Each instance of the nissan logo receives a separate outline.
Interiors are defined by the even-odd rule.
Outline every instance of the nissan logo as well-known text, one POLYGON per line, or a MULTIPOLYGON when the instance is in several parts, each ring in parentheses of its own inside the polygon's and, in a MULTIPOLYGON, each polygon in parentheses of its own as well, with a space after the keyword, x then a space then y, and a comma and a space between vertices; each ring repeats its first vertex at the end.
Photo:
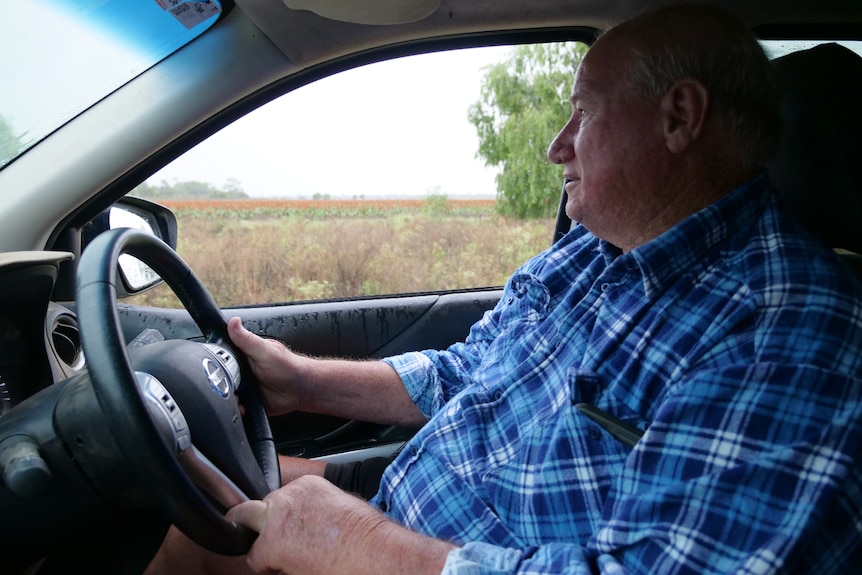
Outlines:
POLYGON ((227 376, 219 364, 215 361, 209 358, 202 359, 202 365, 208 381, 212 388, 223 397, 228 397, 230 390, 230 385, 227 376))

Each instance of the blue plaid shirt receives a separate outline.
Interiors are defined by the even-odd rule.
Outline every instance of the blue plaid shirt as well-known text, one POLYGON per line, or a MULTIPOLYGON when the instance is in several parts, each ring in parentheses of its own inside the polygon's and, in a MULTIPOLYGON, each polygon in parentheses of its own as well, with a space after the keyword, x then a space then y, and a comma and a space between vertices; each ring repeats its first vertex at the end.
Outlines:
POLYGON ((418 406, 431 418, 388 469, 374 502, 395 520, 417 531, 466 545, 449 555, 444 573, 807 573, 855 572, 862 563, 862 475, 853 462, 862 445, 862 291, 851 273, 829 249, 801 232, 779 207, 763 174, 651 242, 624 255, 578 226, 546 252, 525 264, 512 276, 498 305, 473 326, 467 340, 444 351, 428 351, 389 358, 418 406), (627 446, 573 406, 586 402, 646 432, 633 448, 627 446))

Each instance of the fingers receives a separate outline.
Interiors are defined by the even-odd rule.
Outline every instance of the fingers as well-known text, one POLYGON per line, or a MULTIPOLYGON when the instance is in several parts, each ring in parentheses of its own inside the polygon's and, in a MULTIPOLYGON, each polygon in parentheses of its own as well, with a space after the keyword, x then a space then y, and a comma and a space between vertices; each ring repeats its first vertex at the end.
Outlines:
POLYGON ((228 510, 224 517, 228 520, 247 527, 260 534, 265 524, 268 512, 268 506, 264 501, 256 500, 250 500, 239 504, 228 510))
POLYGON ((277 415, 297 409, 295 394, 291 386, 295 383, 292 379, 295 373, 294 357, 287 347, 278 341, 261 337, 245 328, 238 317, 232 317, 228 323, 228 334, 231 340, 248 361, 251 370, 259 385, 264 405, 270 415, 277 415))

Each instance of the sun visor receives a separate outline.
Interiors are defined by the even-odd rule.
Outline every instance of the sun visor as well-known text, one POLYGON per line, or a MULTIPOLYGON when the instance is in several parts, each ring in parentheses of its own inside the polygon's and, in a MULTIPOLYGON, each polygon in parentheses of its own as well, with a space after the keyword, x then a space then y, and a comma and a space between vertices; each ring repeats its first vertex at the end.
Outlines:
POLYGON ((289 8, 295 10, 307 10, 325 18, 354 24, 381 25, 407 24, 421 20, 433 13, 441 5, 441 0, 283 0, 284 4, 289 8))

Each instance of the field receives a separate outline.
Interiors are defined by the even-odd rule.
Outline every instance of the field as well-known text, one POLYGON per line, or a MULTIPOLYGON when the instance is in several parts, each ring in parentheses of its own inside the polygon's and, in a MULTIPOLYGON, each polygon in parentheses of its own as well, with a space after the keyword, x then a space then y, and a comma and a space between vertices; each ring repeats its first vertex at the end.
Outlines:
MULTIPOLYGON (((495 214, 493 200, 457 200, 436 196, 415 200, 158 200, 177 214, 179 230, 178 252, 201 279, 221 306, 443 290, 501 285, 519 264, 548 246, 553 232, 553 220, 510 220, 495 214)), ((125 301, 146 305, 180 306, 166 285, 125 301)))

